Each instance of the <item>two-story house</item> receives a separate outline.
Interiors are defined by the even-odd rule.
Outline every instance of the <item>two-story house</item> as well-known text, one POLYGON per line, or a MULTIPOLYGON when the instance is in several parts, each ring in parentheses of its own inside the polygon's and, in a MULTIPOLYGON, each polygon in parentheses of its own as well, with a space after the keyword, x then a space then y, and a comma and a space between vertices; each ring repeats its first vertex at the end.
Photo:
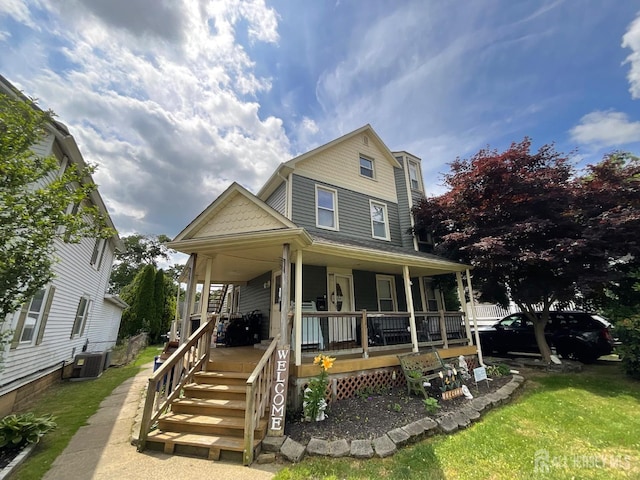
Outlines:
POLYGON ((412 235, 412 207, 425 193, 420 159, 404 151, 391 152, 369 124, 354 131, 279 165, 256 196, 235 182, 182 230, 168 246, 190 255, 182 277, 187 281, 188 314, 182 320, 182 345, 150 381, 138 448, 162 448, 170 454, 178 445, 183 452, 191 448, 206 448, 209 458, 219 458, 220 451, 243 452, 244 462, 249 464, 268 426, 270 434, 281 435, 286 407, 300 408, 303 388, 318 371, 312 360, 321 352, 337 358, 330 372, 332 400, 353 396, 360 388, 402 384, 397 354, 427 348, 437 348, 444 359, 479 355, 472 341, 468 315, 463 311, 448 311, 437 288, 439 275, 453 276, 461 306, 465 306, 465 287, 471 293, 469 267, 424 252, 423 241, 412 235), (248 347, 211 349, 207 339, 214 322, 225 322, 224 316, 210 315, 203 300, 196 308, 196 291, 209 292, 212 299, 221 297, 220 285, 231 285, 225 305, 235 313, 261 312, 263 319, 261 337, 268 346, 266 352, 248 347), (199 319, 202 326, 194 332, 199 319))
MULTIPOLYGON (((104 352, 110 350, 116 343, 122 311, 127 305, 117 297, 106 293, 116 249, 124 248, 117 233, 107 239, 84 238, 78 243, 66 243, 60 240, 54 241, 57 260, 53 267, 55 276, 51 282, 39 291, 15 313, 3 320, 2 331, 10 333, 8 344, 3 345, 2 366, 0 370, 0 414, 6 414, 18 407, 27 399, 61 378, 62 371, 69 375, 77 354, 84 352, 104 352)), ((49 126, 47 135, 36 145, 32 146, 33 153, 42 157, 53 155, 58 160, 61 172, 70 164, 86 166, 84 159, 73 137, 62 123, 54 122, 49 126)), ((99 192, 95 190, 87 201, 95 205, 106 218, 109 226, 115 230, 99 192)), ((4 77, 0 76, 0 92, 25 101, 30 101, 15 89, 4 77)))

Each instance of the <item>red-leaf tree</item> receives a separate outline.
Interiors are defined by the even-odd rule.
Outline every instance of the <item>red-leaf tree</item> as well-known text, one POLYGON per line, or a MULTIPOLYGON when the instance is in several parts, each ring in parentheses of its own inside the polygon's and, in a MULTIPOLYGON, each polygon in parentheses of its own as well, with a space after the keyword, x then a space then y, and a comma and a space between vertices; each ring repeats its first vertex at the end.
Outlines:
MULTIPOLYGON (((579 292, 596 289, 610 279, 612 251, 603 248, 602 232, 596 232, 594 214, 582 204, 582 199, 590 194, 591 208, 596 208, 595 183, 579 182, 568 158, 556 151, 552 145, 545 145, 533 154, 530 139, 526 138, 501 153, 494 150, 482 150, 468 160, 456 159, 451 165, 451 172, 443 177, 449 192, 440 196, 423 200, 414 210, 416 234, 429 233, 433 235, 435 253, 472 265, 474 282, 485 299, 505 303, 510 297, 532 321, 538 346, 545 362, 550 362, 551 351, 544 335, 550 307, 553 303, 573 300, 579 292), (536 310, 542 312, 540 317, 534 314, 536 310)), ((599 175, 595 168, 591 171, 594 179, 599 175)), ((599 228, 606 229, 603 223, 599 228)))

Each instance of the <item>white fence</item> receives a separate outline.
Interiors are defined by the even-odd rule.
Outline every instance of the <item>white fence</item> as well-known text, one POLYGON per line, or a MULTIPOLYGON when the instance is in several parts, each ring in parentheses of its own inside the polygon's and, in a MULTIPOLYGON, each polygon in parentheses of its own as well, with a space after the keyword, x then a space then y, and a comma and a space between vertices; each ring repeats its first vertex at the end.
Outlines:
MULTIPOLYGON (((495 304, 475 303, 475 307, 478 326, 491 326, 499 320, 508 315, 519 312, 521 311, 519 307, 512 302, 507 309, 495 304)), ((571 301, 565 308, 561 308, 556 304, 552 305, 551 309, 562 310, 566 309, 575 310, 577 306, 571 301)), ((471 304, 467 302, 467 311, 470 311, 471 304)), ((472 317, 470 317, 470 321, 472 322, 472 317)))

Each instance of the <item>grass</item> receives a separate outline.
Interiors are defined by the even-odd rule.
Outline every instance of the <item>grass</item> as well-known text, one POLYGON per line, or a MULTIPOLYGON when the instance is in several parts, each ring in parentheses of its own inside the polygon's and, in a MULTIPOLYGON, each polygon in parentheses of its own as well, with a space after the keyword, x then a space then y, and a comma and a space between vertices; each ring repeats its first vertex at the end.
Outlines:
POLYGON ((106 371, 98 379, 79 382, 64 382, 53 386, 43 393, 29 406, 28 410, 39 414, 52 414, 58 426, 54 431, 44 436, 32 454, 14 474, 12 478, 18 478, 22 480, 36 480, 42 478, 58 455, 60 455, 78 429, 87 424, 87 420, 97 411, 100 404, 114 389, 128 379, 136 375, 140 371, 141 366, 153 361, 155 355, 159 353, 160 347, 152 346, 142 350, 135 361, 126 366, 117 368, 111 368, 106 371))
POLYGON ((624 377, 619 364, 599 364, 586 367, 584 372, 577 374, 537 374, 530 376, 523 393, 509 405, 490 412, 469 428, 453 435, 439 435, 403 449, 388 459, 355 460, 349 459, 307 458, 299 464, 285 468, 276 475, 275 480, 330 479, 372 479, 376 478, 411 479, 526 479, 533 478, 566 479, 617 479, 640 478, 640 382, 624 377))

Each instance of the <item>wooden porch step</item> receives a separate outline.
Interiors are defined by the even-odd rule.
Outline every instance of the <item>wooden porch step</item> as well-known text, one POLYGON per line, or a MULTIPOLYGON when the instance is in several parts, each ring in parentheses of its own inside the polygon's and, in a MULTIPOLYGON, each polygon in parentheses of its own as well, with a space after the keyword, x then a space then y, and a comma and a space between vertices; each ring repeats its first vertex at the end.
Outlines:
POLYGON ((253 372, 258 362, 256 361, 247 361, 225 360, 214 360, 208 362, 206 367, 206 371, 231 372, 238 372, 249 373, 253 372))
MULTIPOLYGON (((229 417, 205 415, 194 415, 190 414, 169 412, 158 419, 158 429, 167 432, 172 432, 193 433, 218 436, 234 437, 243 438, 245 421, 244 417, 229 417)), ((256 426, 254 433, 255 438, 260 439, 264 438, 266 432, 267 422, 266 418, 260 420, 256 426)))
POLYGON ((237 385, 217 385, 197 384, 194 383, 185 385, 184 390, 185 397, 191 398, 210 399, 233 400, 241 401, 246 399, 246 387, 237 385))
POLYGON ((246 386, 246 382, 250 375, 250 372, 210 371, 203 371, 195 373, 194 377, 195 383, 217 385, 239 385, 246 386))
POLYGON ((171 408, 174 413, 182 413, 206 415, 229 416, 240 417, 244 418, 246 405, 245 401, 236 400, 210 399, 181 398, 174 401, 171 408))
MULTIPOLYGON (((147 440, 148 444, 158 443, 164 445, 164 453, 173 454, 176 446, 184 446, 208 449, 208 459, 213 460, 219 460, 221 450, 239 452, 243 452, 244 448, 244 438, 233 437, 174 432, 163 432, 155 430, 149 433, 147 440)), ((261 440, 255 439, 253 445, 254 451, 259 445, 261 440)), ((195 452, 188 452, 191 454, 197 453, 195 452)))

